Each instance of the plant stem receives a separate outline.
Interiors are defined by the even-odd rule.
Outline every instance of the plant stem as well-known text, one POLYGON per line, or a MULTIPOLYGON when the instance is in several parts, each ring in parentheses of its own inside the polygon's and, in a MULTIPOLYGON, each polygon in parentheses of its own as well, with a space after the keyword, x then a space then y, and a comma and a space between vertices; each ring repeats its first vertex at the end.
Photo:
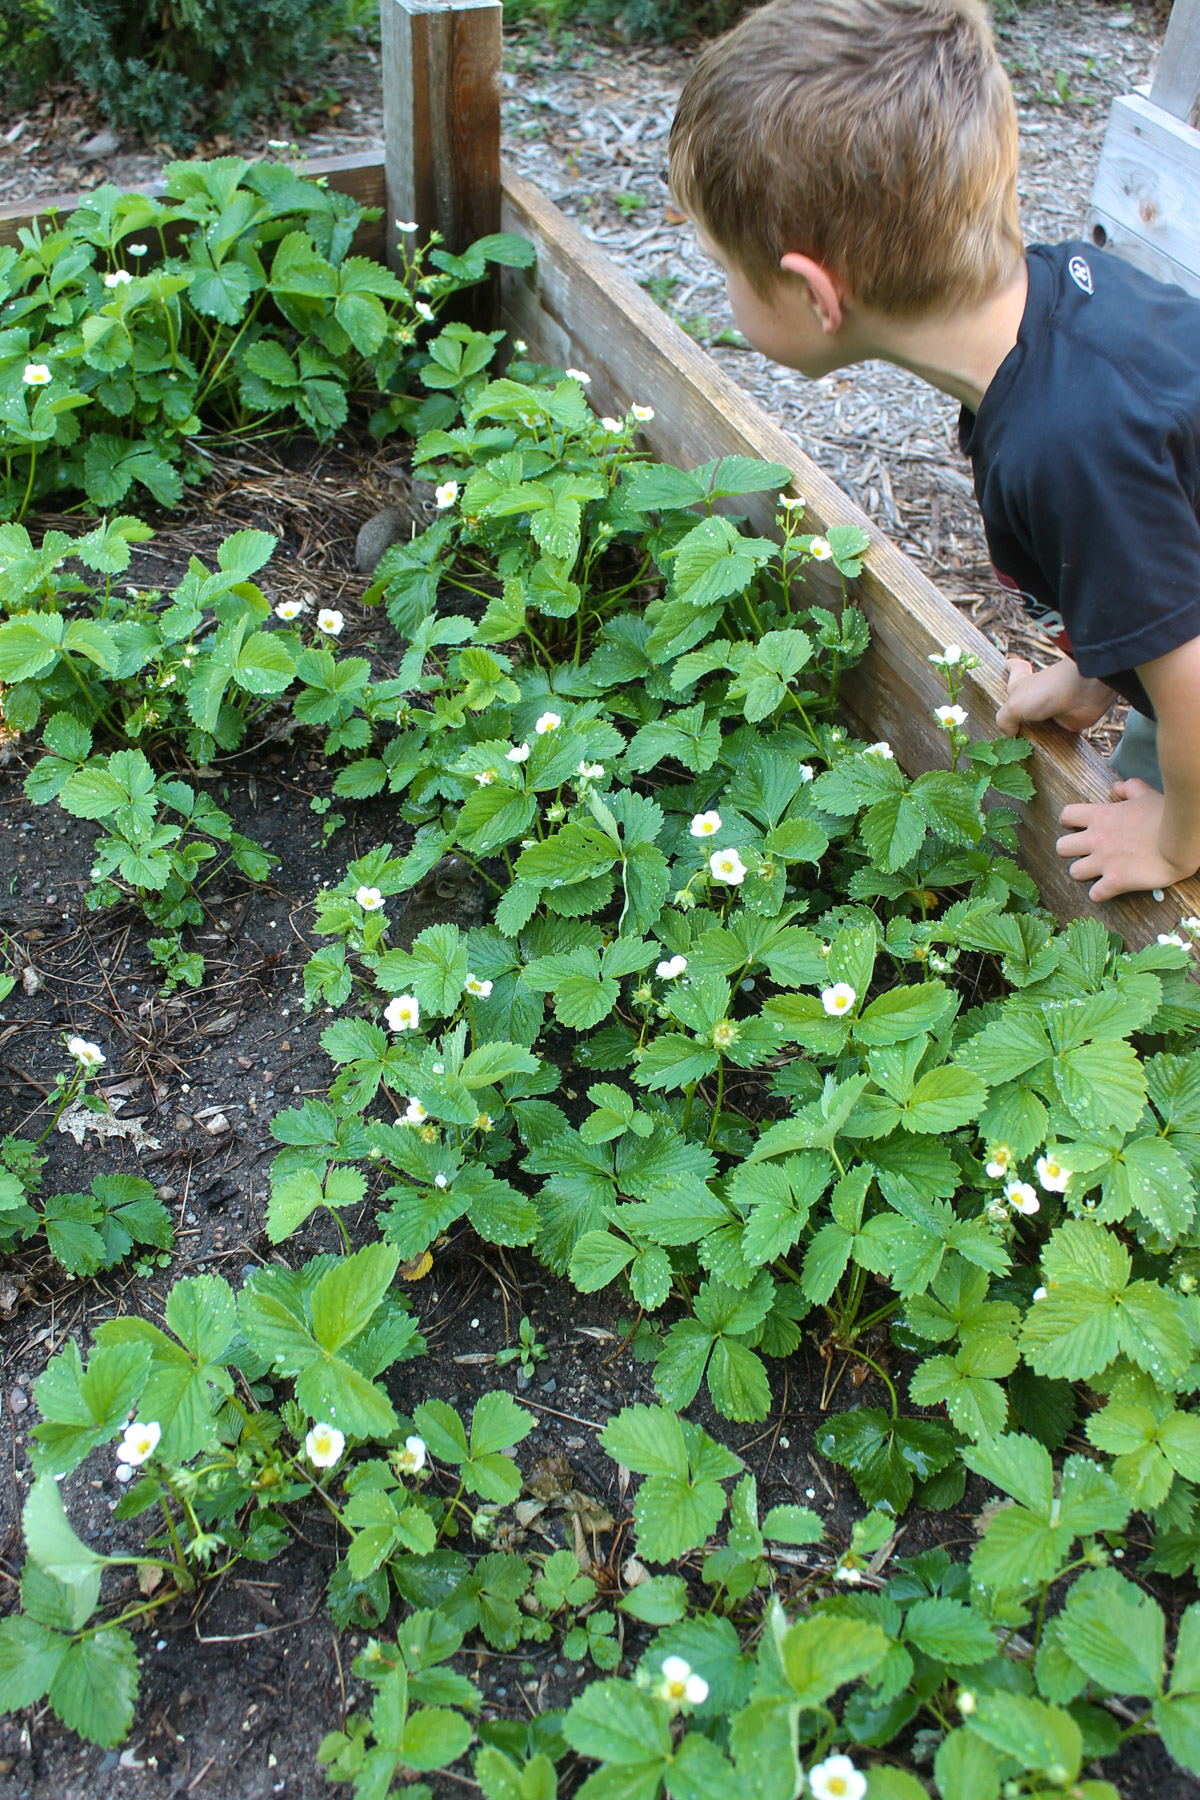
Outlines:
POLYGON ((19 521, 24 515, 29 503, 31 494, 37 457, 36 445, 31 445, 30 452, 30 463, 29 474, 24 496, 17 515, 19 521))
POLYGON ((706 1140, 706 1145, 711 1146, 719 1125, 723 1101, 725 1058, 719 1058, 717 1075, 718 1083, 717 1097, 709 1130, 706 1140))
POLYGON ((893 1423, 898 1419, 898 1399, 896 1390, 890 1378, 877 1362, 860 1350, 854 1350, 855 1356, 874 1370, 887 1387, 890 1397, 893 1423))
POLYGON ((183 1573, 185 1578, 190 1580, 185 1558, 174 1521, 171 1514, 167 1498, 164 1494, 160 1498, 160 1502, 178 1562, 179 1568, 183 1573))

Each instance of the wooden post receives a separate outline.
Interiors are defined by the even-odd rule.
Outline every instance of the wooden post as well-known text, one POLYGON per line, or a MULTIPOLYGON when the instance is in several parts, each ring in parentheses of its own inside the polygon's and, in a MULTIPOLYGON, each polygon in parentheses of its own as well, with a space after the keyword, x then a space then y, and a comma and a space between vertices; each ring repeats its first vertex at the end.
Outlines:
POLYGON ((389 262, 399 267, 395 221, 415 221, 422 239, 434 228, 441 233, 446 249, 458 254, 475 239, 500 230, 500 75, 502 7, 499 0, 381 0, 381 23, 389 262))
POLYGON ((1195 199, 1200 177, 1200 0, 1175 0, 1151 90, 1120 96, 1114 101, 1092 193, 1086 233, 1096 245, 1106 247, 1147 272, 1200 297, 1200 218, 1195 199))
POLYGON ((1149 97, 1153 104, 1188 125, 1200 125, 1200 0, 1174 0, 1173 6, 1149 97))

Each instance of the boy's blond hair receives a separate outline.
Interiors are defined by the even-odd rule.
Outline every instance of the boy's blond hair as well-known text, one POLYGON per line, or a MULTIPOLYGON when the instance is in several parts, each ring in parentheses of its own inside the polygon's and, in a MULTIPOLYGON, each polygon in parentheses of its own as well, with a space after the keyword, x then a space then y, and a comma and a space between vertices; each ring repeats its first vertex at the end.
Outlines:
POLYGON ((806 253, 843 280, 856 301, 890 314, 907 317, 980 302, 1014 273, 1023 254, 1016 189, 1018 123, 1011 91, 981 0, 774 0, 704 51, 689 77, 673 122, 670 141, 670 185, 681 206, 764 295, 779 276, 779 258, 787 250, 806 253))

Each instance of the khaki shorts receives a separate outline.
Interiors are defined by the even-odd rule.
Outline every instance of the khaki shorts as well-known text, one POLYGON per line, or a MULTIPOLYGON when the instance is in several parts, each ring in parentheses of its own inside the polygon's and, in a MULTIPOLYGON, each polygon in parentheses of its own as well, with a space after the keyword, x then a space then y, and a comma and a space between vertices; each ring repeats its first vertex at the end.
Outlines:
POLYGON ((1110 770, 1123 779, 1139 778, 1161 792, 1165 789, 1157 752, 1157 724, 1132 708, 1128 715, 1124 734, 1108 764, 1110 770))

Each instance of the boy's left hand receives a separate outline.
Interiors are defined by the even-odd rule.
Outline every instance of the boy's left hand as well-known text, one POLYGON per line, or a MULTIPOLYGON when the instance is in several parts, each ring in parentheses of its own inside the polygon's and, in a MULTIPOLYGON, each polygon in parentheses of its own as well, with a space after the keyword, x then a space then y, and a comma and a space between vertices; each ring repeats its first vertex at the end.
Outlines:
POLYGON ((1163 855, 1159 847, 1165 795, 1138 778, 1115 781, 1109 803, 1074 803, 1064 808, 1059 819, 1068 830, 1056 843, 1058 855, 1071 859, 1070 875, 1077 881, 1093 881, 1088 897, 1100 903, 1127 893, 1166 888, 1192 875, 1193 869, 1173 866, 1163 855))

